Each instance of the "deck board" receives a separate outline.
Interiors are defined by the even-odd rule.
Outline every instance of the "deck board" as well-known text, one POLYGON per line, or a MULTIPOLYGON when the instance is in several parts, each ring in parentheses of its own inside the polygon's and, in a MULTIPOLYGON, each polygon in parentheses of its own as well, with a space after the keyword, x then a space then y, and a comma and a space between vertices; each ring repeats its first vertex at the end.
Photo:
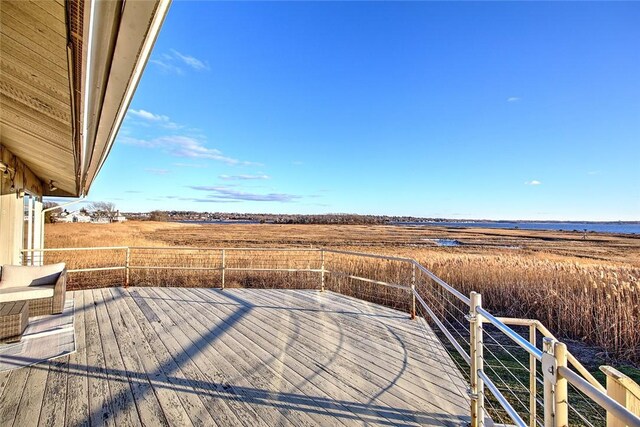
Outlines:
MULTIPOLYGON (((239 392, 252 402, 259 402, 265 392, 269 393, 270 385, 264 377, 259 372, 260 363, 247 348, 242 347, 233 341, 233 329, 219 322, 203 319, 203 315, 198 311, 187 317, 182 314, 189 306, 185 307, 183 303, 177 301, 175 305, 166 304, 164 311, 176 322, 181 322, 181 330, 191 338, 195 346, 201 347, 206 343, 216 342, 216 349, 218 353, 214 359, 216 363, 227 364, 223 370, 232 376, 228 381, 238 385, 239 392), (252 384, 257 386, 252 388, 252 384)), ((287 411, 274 405, 270 406, 257 404, 252 407, 265 425, 274 426, 287 425, 287 411)), ((298 418, 297 422, 301 425, 308 425, 308 420, 298 418)), ((145 295, 151 302, 154 298, 149 294, 150 290, 145 288, 145 295)))
POLYGON ((122 373, 126 371, 124 365, 119 349, 111 319, 101 292, 98 288, 92 292, 94 299, 103 353, 104 354, 105 366, 111 394, 111 400, 113 407, 115 424, 118 426, 128 427, 140 426, 140 420, 134 400, 129 377, 123 377, 122 373))
POLYGON ((163 409, 165 417, 170 425, 193 425, 190 418, 183 405, 184 400, 190 399, 185 392, 181 394, 178 390, 180 386, 180 371, 170 372, 170 363, 174 360, 164 345, 164 340, 155 333, 143 313, 138 307, 131 296, 125 291, 118 289, 121 312, 132 336, 137 345, 138 351, 142 353, 141 360, 147 375, 163 409))
MULTIPOLYGON (((296 370, 303 368, 300 364, 294 367, 283 362, 282 355, 270 348, 257 345, 259 341, 251 338, 241 324, 234 322, 229 334, 231 340, 227 342, 228 348, 247 349, 248 351, 244 353, 244 372, 251 377, 260 376, 261 383, 272 393, 277 396, 279 409, 283 412, 288 424, 303 425, 315 425, 342 424, 340 420, 335 420, 325 409, 320 406, 320 402, 314 402, 318 410, 301 413, 295 410, 297 405, 287 400, 288 394, 301 394, 306 395, 296 384, 301 382, 304 378, 296 370)), ((221 326, 222 318, 209 317, 202 308, 201 314, 203 321, 221 326)), ((233 360, 243 364, 243 359, 236 353, 233 360)), ((232 313, 228 313, 227 319, 233 322, 232 313)), ((162 292, 161 288, 157 290, 158 294, 162 292)), ((191 296, 195 292, 190 292, 191 296)))
POLYGON ((168 425, 165 417, 158 400, 152 389, 147 377, 134 341, 129 333, 129 327, 124 323, 123 318, 118 307, 118 302, 109 289, 102 289, 102 296, 109 313, 114 332, 117 338, 117 345, 122 356, 123 368, 126 372, 128 380, 131 386, 132 396, 138 411, 139 418, 142 425, 155 426, 164 426, 168 425))
POLYGON ((84 292, 80 291, 74 291, 72 295, 66 297, 73 297, 75 306, 74 319, 74 323, 77 351, 69 355, 68 359, 69 363, 68 371, 66 403, 65 420, 65 425, 71 425, 81 427, 85 427, 89 425, 89 406, 88 399, 89 391, 87 371, 87 355, 85 333, 85 316, 86 308, 84 296, 84 292))
MULTIPOLYGON (((366 363, 377 367, 376 371, 392 375, 395 369, 403 369, 404 375, 398 380, 401 382, 406 381, 412 385, 408 386, 410 392, 415 392, 414 387, 419 387, 419 393, 432 391, 434 384, 429 385, 425 384, 425 380, 436 380, 438 387, 447 387, 442 383, 450 380, 447 374, 438 373, 437 368, 442 366, 442 360, 432 361, 427 353, 423 353, 421 347, 415 347, 422 352, 411 352, 415 359, 410 365, 405 362, 409 352, 404 352, 402 347, 408 347, 406 339, 399 341, 397 336, 377 337, 372 332, 373 328, 367 322, 367 341, 359 340, 362 335, 362 328, 357 328, 363 321, 352 322, 348 320, 336 321, 333 317, 329 323, 319 323, 323 328, 323 332, 335 338, 344 337, 349 338, 349 348, 341 349, 343 356, 359 364, 366 363), (399 344, 398 349, 394 349, 389 343, 390 340, 399 344)), ((303 317, 302 325, 308 328, 319 321, 312 314, 299 311, 291 315, 303 317)), ((275 306, 279 303, 274 299, 271 303, 275 306)), ((288 296, 278 297, 286 301, 288 296)), ((393 328, 393 335, 397 334, 396 328, 393 328)), ((406 320, 406 316, 402 314, 401 318, 406 320)), ((313 333, 317 332, 314 325, 313 333)), ((371 319, 370 315, 365 318, 371 319)))
MULTIPOLYGON (((203 353, 196 348, 183 329, 169 317, 164 309, 158 309, 152 313, 155 303, 137 292, 136 302, 144 306, 147 314, 159 319, 152 325, 158 336, 163 336, 163 343, 176 362, 176 366, 180 366, 180 380, 188 384, 196 390, 204 389, 205 393, 200 393, 194 397, 201 400, 201 404, 193 403, 193 405, 199 407, 198 411, 204 410, 209 411, 210 419, 206 424, 210 425, 214 423, 221 426, 230 425, 237 425, 238 421, 233 412, 225 403, 219 394, 217 385, 206 376, 202 369, 217 369, 204 358, 198 358, 203 353)), ((195 424, 200 424, 204 414, 193 420, 195 424)))
POLYGON ((87 354, 88 401, 90 425, 97 425, 114 426, 114 414, 108 378, 106 372, 105 358, 102 346, 94 299, 93 292, 89 290, 84 292, 85 306, 85 334, 87 354))
POLYGON ((446 425, 459 426, 467 424, 469 403, 464 391, 464 381, 431 330, 421 320, 411 321, 406 313, 330 292, 303 290, 208 289, 195 288, 140 288, 75 291, 68 296, 76 301, 75 323, 78 351, 63 358, 0 375, 0 425, 177 425, 246 426, 324 425, 351 426, 369 425, 386 426, 446 425))
POLYGON ((35 369, 30 369, 29 375, 25 384, 13 425, 15 426, 22 425, 26 425, 33 426, 38 425, 40 412, 43 402, 45 387, 47 382, 49 363, 43 363, 35 369), (38 408, 35 411, 31 408, 38 408), (16 422, 20 419, 20 423, 16 422))
MULTIPOLYGON (((301 352, 295 345, 302 338, 294 332, 291 337, 287 331, 280 328, 273 328, 274 321, 256 317, 255 321, 247 321, 247 326, 240 322, 235 325, 250 341, 265 349, 275 349, 277 357, 291 357, 286 364, 305 374, 300 381, 301 386, 311 383, 319 384, 319 392, 311 393, 305 396, 299 395, 282 394, 280 400, 293 400, 308 407, 308 410, 314 410, 314 406, 331 409, 333 417, 340 419, 345 418, 345 411, 353 414, 349 418, 353 419, 358 418, 367 425, 380 423, 398 425, 398 421, 390 419, 386 413, 373 406, 353 402, 361 402, 366 401, 367 397, 358 386, 357 382, 346 380, 344 376, 337 374, 318 358, 318 354, 312 354, 301 352), (362 413, 369 415, 368 419, 361 417, 362 413), (344 394, 336 396, 336 391, 344 394), (334 416, 339 413, 339 417, 334 416)), ((211 304, 207 302, 212 297, 208 296, 202 302, 203 309, 207 310, 206 306, 211 304)), ((253 312, 249 319, 253 319, 258 314, 253 312)), ((346 373, 347 377, 353 378, 352 373, 346 373)), ((412 423, 407 425, 416 425, 412 423)))
MULTIPOLYGON (((420 422, 421 415, 411 409, 417 407, 432 406, 430 393, 420 393, 414 388, 405 384, 405 390, 402 389, 403 377, 394 378, 393 387, 386 389, 389 384, 388 377, 383 377, 377 369, 373 370, 366 363, 362 363, 361 359, 368 354, 364 352, 357 352, 351 345, 351 340, 343 340, 339 337, 326 334, 321 316, 305 321, 295 320, 296 326, 287 325, 282 317, 262 318, 261 310, 257 310, 250 318, 260 320, 254 327, 262 325, 272 325, 280 323, 278 330, 290 328, 290 333, 295 335, 296 339, 286 351, 302 353, 311 359, 311 363, 321 363, 321 369, 333 375, 343 381, 342 387, 350 388, 359 393, 358 400, 364 402, 369 402, 368 406, 375 408, 386 408, 379 413, 393 423, 402 422, 410 426, 420 422), (418 394, 424 395, 430 398, 418 402, 414 396, 418 394), (336 359, 334 356, 338 348, 342 357, 336 359), (387 408, 396 408, 390 412, 387 408)), ((402 372, 403 367, 399 366, 395 371, 402 372)), ((287 316, 292 316, 292 311, 287 311, 287 316)), ((224 293, 212 291, 219 296, 224 293)))
MULTIPOLYGON (((445 385, 450 384, 450 397, 465 396, 467 386, 460 375, 451 375, 457 368, 431 330, 416 328, 414 322, 406 322, 407 315, 403 313, 398 316, 398 312, 378 305, 331 293, 327 293, 322 299, 316 299, 315 303, 324 308, 331 307, 349 313, 353 313, 354 304, 363 310, 364 316, 357 316, 357 322, 350 321, 349 316, 340 316, 333 319, 342 326, 340 332, 353 338, 353 345, 362 348, 369 356, 370 363, 376 364, 376 359, 371 356, 371 347, 385 355, 384 364, 379 367, 383 369, 390 369, 389 358, 400 354, 388 344, 389 339, 401 344, 414 358, 412 365, 407 367, 407 379, 417 381, 422 384, 426 391, 433 390, 433 386, 449 388, 445 385), (370 315, 387 310, 391 311, 383 322, 377 321, 370 315), (367 342, 356 339, 362 334, 361 327, 362 322, 367 324, 367 342), (386 336, 379 336, 377 329, 382 329, 386 336), (411 329, 404 329, 406 325, 410 325, 411 329), (447 361, 449 366, 442 367, 447 361), (431 385, 423 385, 429 381, 431 385), (397 322, 393 319, 403 319, 397 322), (418 371, 413 373, 414 368, 418 371)), ((466 404, 467 400, 463 398, 459 403, 466 404)), ((420 318, 416 321, 425 321, 420 318)))
POLYGON ((52 427, 57 426, 64 426, 65 415, 66 411, 66 399, 68 375, 68 364, 69 356, 64 356, 49 362, 49 372, 43 397, 41 411, 38 424, 40 426, 52 427))

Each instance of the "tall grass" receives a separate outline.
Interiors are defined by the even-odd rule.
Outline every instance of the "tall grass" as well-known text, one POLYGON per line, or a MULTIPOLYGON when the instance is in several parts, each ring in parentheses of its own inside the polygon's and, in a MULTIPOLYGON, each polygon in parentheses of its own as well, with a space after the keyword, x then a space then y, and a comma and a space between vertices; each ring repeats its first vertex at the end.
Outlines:
POLYGON ((484 303, 491 311, 506 316, 538 319, 559 336, 593 344, 610 352, 614 355, 636 361, 640 360, 640 330, 638 326, 640 319, 640 268, 619 266, 591 265, 517 257, 475 256, 459 256, 455 258, 420 260, 442 279, 454 285, 465 294, 473 290, 482 293, 484 303))

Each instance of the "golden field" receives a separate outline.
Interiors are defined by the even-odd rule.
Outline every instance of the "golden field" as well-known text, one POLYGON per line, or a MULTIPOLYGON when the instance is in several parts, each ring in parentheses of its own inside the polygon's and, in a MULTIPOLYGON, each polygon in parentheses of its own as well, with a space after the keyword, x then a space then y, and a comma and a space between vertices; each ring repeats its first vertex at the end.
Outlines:
MULTIPOLYGON (((419 227, 328 225, 217 224, 202 225, 134 221, 121 224, 47 224, 45 241, 47 247, 145 246, 234 247, 324 247, 414 258, 437 275, 465 294, 475 290, 483 294, 484 306, 503 316, 537 318, 559 336, 595 345, 616 356, 635 361, 640 360, 640 237, 589 233, 584 240, 582 233, 520 230, 471 229, 450 229, 439 227, 419 227), (437 238, 456 239, 463 244, 457 247, 437 247, 431 239, 437 238)), ((398 271, 376 267, 374 262, 350 266, 360 275, 383 280, 389 275, 388 281, 398 280, 398 271)), ((158 278, 169 277, 158 272, 158 278)), ((236 282, 240 287, 249 283, 236 282)), ((376 299, 370 290, 371 299, 376 299)))

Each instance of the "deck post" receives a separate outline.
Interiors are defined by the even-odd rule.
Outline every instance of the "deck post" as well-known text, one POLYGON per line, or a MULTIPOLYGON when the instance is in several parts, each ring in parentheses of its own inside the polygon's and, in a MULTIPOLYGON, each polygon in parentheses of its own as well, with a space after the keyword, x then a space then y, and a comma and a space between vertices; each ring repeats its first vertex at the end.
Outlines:
POLYGON ((128 288, 130 281, 130 271, 129 267, 130 263, 130 247, 127 247, 126 251, 125 262, 125 288, 128 288))
MULTIPOLYGON (((537 404, 536 400, 537 390, 537 361, 534 355, 530 353, 529 360, 529 389, 530 397, 529 401, 530 407, 530 418, 529 425, 532 427, 536 427, 537 415, 537 404)), ((529 324, 529 342, 536 348, 537 336, 537 325, 533 322, 529 324)))
POLYGON ((556 424, 555 420, 554 389, 557 373, 557 365, 554 353, 554 349, 556 341, 553 338, 545 337, 543 339, 543 347, 542 366, 544 382, 543 402, 544 406, 544 427, 554 427, 556 424))
MULTIPOLYGON (((606 391, 608 396, 633 413, 640 417, 640 386, 626 375, 610 366, 600 366, 600 370, 606 375, 606 391)), ((620 420, 611 413, 607 412, 606 427, 626 427, 626 423, 620 420)))
POLYGON ((478 374, 479 371, 483 371, 483 336, 482 317, 477 311, 478 307, 482 308, 481 298, 481 294, 471 291, 470 298, 471 305, 469 318, 470 322, 470 354, 471 358, 470 387, 471 413, 471 427, 477 427, 484 426, 484 419, 485 415, 484 406, 484 382, 478 374))
POLYGON ((415 289, 416 277, 415 264, 412 264, 412 268, 411 287, 410 291, 411 295, 410 302, 411 307, 410 308, 410 316, 411 320, 414 320, 416 316, 416 304, 415 289))
POLYGON ((221 289, 225 289, 225 270, 226 264, 225 253, 225 249, 222 249, 221 252, 221 289))
POLYGON ((321 249, 321 292, 325 292, 325 253, 323 249, 321 249))
MULTIPOLYGON (((555 417, 555 427, 568 427, 568 381, 560 375, 556 374, 556 382, 554 386, 555 390, 554 395, 555 417)), ((560 342, 556 342, 553 349, 557 367, 567 367, 567 349, 566 344, 560 342)))

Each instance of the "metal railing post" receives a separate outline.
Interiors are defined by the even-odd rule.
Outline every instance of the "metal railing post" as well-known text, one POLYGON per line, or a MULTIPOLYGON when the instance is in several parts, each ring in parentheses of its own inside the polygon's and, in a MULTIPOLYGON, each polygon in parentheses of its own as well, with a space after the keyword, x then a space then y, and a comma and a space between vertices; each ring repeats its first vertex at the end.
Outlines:
MULTIPOLYGON (((555 427, 568 427, 568 384, 566 379, 559 374, 556 374, 556 379, 554 396, 555 416, 555 427)), ((567 348, 565 344, 560 342, 556 342, 553 349, 557 368, 567 367, 567 348)))
POLYGON ((226 266, 225 251, 223 248, 221 251, 221 289, 225 289, 225 270, 226 266))
POLYGON ((416 306, 415 289, 416 277, 415 264, 412 264, 411 290, 410 291, 411 295, 410 304, 411 305, 410 310, 410 316, 411 320, 414 320, 416 316, 416 306))
POLYGON ((321 250, 321 292, 325 292, 325 254, 324 250, 321 250))
POLYGON ((125 271, 125 288, 129 288, 128 287, 130 283, 130 267, 129 269, 130 263, 130 247, 126 247, 125 271))
POLYGON ((477 312, 477 308, 482 306, 480 293, 471 292, 470 297, 471 302, 469 319, 470 323, 470 357, 471 361, 470 384, 471 416, 471 427, 477 427, 484 426, 484 419, 485 415, 484 404, 484 381, 478 374, 479 371, 483 371, 484 364, 483 359, 483 337, 482 316, 477 312))
MULTIPOLYGON (((537 403, 536 399, 537 391, 537 361, 535 356, 530 353, 529 358, 529 390, 530 394, 529 405, 530 416, 529 425, 532 427, 536 427, 537 415, 537 403)), ((537 343, 537 327, 535 323, 531 323, 529 326, 529 341, 535 348, 537 343)))
POLYGON ((555 408, 554 387, 556 382, 557 370, 557 365, 554 352, 556 340, 546 337, 543 340, 543 347, 542 364, 544 389, 543 393, 544 415, 544 427, 555 427, 555 408))
POLYGON ((544 379, 544 399, 545 421, 545 427, 564 427, 568 426, 568 387, 567 380, 558 374, 558 367, 567 367, 567 349, 565 344, 551 338, 545 337, 543 341, 543 351, 542 364, 544 379))

